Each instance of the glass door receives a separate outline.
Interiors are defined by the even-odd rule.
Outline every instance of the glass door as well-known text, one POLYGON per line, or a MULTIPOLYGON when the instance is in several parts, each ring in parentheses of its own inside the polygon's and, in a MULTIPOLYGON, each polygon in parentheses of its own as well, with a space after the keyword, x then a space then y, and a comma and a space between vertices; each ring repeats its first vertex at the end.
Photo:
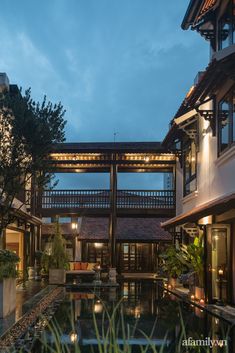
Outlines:
POLYGON ((121 265, 121 271, 126 272, 149 272, 152 270, 151 261, 152 257, 151 256, 151 244, 137 243, 123 243, 122 246, 121 254, 122 258, 121 265))
POLYGON ((229 255, 230 231, 230 226, 222 224, 216 224, 214 225, 208 226, 208 262, 209 286, 208 290, 209 294, 209 300, 212 302, 228 302, 229 292, 228 284, 229 280, 228 275, 229 277, 230 261, 229 255))

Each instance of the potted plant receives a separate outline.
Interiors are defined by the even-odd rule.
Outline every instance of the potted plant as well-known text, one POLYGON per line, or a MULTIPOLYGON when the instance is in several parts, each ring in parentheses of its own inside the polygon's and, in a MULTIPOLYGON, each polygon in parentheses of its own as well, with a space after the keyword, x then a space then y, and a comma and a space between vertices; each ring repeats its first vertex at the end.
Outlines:
POLYGON ((41 262, 41 269, 40 274, 42 278, 45 278, 49 276, 49 270, 50 258, 51 258, 50 254, 47 253, 49 252, 44 251, 42 255, 41 262))
POLYGON ((178 278, 181 274, 187 270, 187 268, 183 262, 181 260, 181 253, 180 249, 178 249, 173 245, 168 247, 165 253, 158 256, 162 259, 161 269, 168 275, 169 279, 169 285, 171 285, 174 289, 178 284, 178 278))
POLYGON ((65 245, 65 241, 61 235, 60 226, 58 222, 56 222, 55 225, 55 233, 52 240, 52 245, 51 252, 49 255, 48 261, 49 277, 49 283, 52 284, 64 284, 65 282, 65 269, 68 269, 69 261, 68 256, 66 252, 65 245))
POLYGON ((188 268, 194 271, 196 276, 195 291, 195 298, 201 300, 199 299, 204 299, 205 295, 204 290, 204 247, 203 238, 201 234, 200 236, 196 237, 195 238, 193 243, 188 245, 182 245, 182 259, 186 260, 188 268))
POLYGON ((41 261, 43 254, 44 253, 40 250, 37 250, 35 253, 35 266, 34 264, 35 270, 35 279, 38 280, 42 277, 40 275, 41 269, 41 261))
POLYGON ((0 318, 4 318, 13 311, 15 310, 16 302, 16 279, 18 272, 16 266, 20 259, 14 252, 7 250, 0 250, 0 318))

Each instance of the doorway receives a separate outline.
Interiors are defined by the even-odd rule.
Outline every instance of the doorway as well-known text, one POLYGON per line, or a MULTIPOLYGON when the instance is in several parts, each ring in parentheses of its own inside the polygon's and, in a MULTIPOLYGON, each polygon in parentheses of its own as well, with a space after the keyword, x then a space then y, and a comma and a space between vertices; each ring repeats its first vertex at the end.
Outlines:
POLYGON ((121 271, 124 272, 152 272, 153 268, 152 263, 152 245, 147 243, 122 243, 121 246, 121 271))
POLYGON ((15 253, 19 256, 20 260, 21 261, 17 264, 17 268, 20 273, 23 273, 24 267, 24 243, 23 241, 24 233, 19 231, 8 229, 6 229, 6 249, 7 249, 15 253))
POLYGON ((231 263, 229 250, 230 248, 230 225, 226 224, 216 224, 208 226, 208 252, 207 256, 208 260, 208 296, 209 302, 215 302, 222 299, 225 303, 229 302, 230 295, 229 288, 229 276, 231 263))

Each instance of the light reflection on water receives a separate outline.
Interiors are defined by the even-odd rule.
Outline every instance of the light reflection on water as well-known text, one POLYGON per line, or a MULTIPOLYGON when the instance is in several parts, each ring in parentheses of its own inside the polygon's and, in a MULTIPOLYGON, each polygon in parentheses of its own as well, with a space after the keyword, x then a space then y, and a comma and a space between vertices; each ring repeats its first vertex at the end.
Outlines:
MULTIPOLYGON (((94 325, 93 312, 95 315, 100 334, 102 337, 101 327, 107 333, 110 323, 107 319, 106 313, 112 314, 118 302, 121 301, 115 317, 116 327, 116 339, 121 345, 123 342, 123 328, 121 324, 122 314, 125 328, 125 330, 130 330, 129 343, 133 348, 132 352, 136 353, 139 352, 137 346, 141 345, 145 346, 149 343, 145 336, 151 337, 153 344, 159 347, 163 344, 165 345, 164 352, 174 353, 179 352, 178 347, 182 342, 182 333, 184 328, 186 332, 186 337, 191 337, 195 339, 204 339, 209 336, 212 339, 225 339, 228 331, 230 332, 229 343, 231 347, 221 351, 221 348, 213 348, 213 353, 222 352, 233 353, 231 332, 228 324, 218 318, 214 317, 194 306, 180 302, 178 298, 163 289, 156 283, 148 281, 130 281, 121 283, 119 288, 114 288, 98 290, 94 293, 89 291, 75 292, 68 291, 65 295, 64 300, 55 315, 55 318, 61 329, 61 341, 71 345, 70 351, 73 352, 73 346, 74 342, 78 342, 83 352, 91 352, 90 345, 94 347, 94 352, 98 352, 96 335, 94 325)), ((51 341, 51 336, 48 332, 47 340, 51 341)), ((207 352, 204 348, 200 352, 207 352)), ((181 352, 184 353, 183 346, 181 352)), ((35 352, 40 352, 35 348, 35 352)), ((193 349, 188 352, 194 352, 193 349)))

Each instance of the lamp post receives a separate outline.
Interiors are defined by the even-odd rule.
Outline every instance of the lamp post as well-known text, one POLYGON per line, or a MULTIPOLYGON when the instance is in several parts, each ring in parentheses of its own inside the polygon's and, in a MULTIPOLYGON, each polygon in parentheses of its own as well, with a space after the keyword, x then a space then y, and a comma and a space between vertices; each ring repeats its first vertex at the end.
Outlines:
POLYGON ((218 272, 219 278, 219 298, 216 303, 217 305, 224 306, 224 304, 222 296, 223 282, 223 278, 224 272, 222 268, 219 268, 218 272))
POLYGON ((72 235, 74 235, 73 240, 73 261, 75 261, 76 253, 76 239, 78 227, 78 223, 77 222, 73 222, 71 223, 71 227, 72 229, 74 234, 72 235))

